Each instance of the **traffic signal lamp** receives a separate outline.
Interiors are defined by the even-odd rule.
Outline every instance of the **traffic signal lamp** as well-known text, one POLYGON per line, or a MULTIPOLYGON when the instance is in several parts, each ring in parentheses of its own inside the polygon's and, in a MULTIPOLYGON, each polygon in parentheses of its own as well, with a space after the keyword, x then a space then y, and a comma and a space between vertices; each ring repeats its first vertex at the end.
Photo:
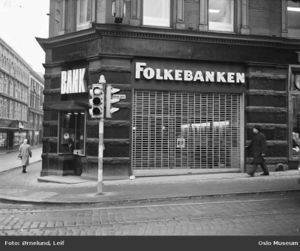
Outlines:
POLYGON ((106 116, 107 118, 111 118, 113 113, 117 112, 119 109, 119 108, 112 106, 115 104, 120 101, 120 97, 117 95, 114 94, 120 91, 120 89, 112 87, 110 84, 107 84, 106 87, 106 116))
POLYGON ((93 84, 91 89, 90 90, 90 97, 89 101, 90 107, 89 112, 92 118, 103 118, 104 116, 104 95, 103 84, 93 84))

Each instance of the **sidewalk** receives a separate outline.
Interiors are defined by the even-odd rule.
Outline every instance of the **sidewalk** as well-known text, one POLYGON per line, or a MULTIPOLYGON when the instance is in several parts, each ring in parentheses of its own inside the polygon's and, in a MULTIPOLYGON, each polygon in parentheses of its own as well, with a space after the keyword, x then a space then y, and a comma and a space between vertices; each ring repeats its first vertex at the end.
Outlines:
POLYGON ((170 176, 135 178, 135 180, 114 180, 104 181, 103 194, 97 195, 97 182, 83 179, 79 177, 69 176, 59 177, 47 176, 41 178, 44 180, 51 180, 51 182, 39 182, 41 167, 41 162, 36 162, 28 167, 28 173, 25 174, 21 173, 21 169, 13 169, 9 171, 0 173, 0 200, 36 203, 100 203, 104 205, 120 204, 128 202, 158 201, 185 198, 222 195, 245 194, 275 192, 300 191, 300 174, 298 170, 293 170, 281 172, 271 172, 269 176, 259 176, 251 178, 247 174, 241 173, 206 174, 194 175, 170 176))
MULTIPOLYGON (((0 155, 0 175, 1 173, 1 172, 10 170, 21 166, 21 160, 17 157, 18 155, 18 151, 14 151, 12 152, 11 152, 3 154, 0 155)), ((42 148, 41 146, 39 147, 32 148, 32 158, 30 158, 30 163, 34 163, 40 161, 41 161, 42 148)))

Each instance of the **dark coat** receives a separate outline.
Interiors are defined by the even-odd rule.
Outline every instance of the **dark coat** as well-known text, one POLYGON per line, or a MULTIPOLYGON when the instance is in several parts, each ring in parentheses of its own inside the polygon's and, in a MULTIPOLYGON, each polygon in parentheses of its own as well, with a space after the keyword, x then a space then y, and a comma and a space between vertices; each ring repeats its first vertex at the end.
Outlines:
POLYGON ((258 133, 254 135, 252 140, 247 149, 251 149, 253 156, 253 164, 260 164, 265 162, 264 158, 261 154, 265 154, 266 148, 266 141, 265 136, 263 133, 259 132, 258 133))

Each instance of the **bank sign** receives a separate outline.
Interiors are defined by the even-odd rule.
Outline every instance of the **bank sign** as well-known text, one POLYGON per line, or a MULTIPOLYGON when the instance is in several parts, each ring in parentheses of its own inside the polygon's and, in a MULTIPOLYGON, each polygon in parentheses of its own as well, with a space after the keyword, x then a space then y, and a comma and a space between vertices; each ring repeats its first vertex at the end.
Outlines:
POLYGON ((214 83, 226 83, 245 84, 245 73, 241 72, 210 71, 206 70, 204 71, 200 70, 164 69, 154 68, 147 66, 147 63, 143 62, 136 62, 135 73, 135 79, 159 80, 160 81, 176 81, 191 82, 214 83))
POLYGON ((75 69, 61 72, 61 94, 65 94, 82 93, 87 92, 87 90, 84 79, 85 74, 86 70, 87 69, 84 68, 80 69, 75 69))

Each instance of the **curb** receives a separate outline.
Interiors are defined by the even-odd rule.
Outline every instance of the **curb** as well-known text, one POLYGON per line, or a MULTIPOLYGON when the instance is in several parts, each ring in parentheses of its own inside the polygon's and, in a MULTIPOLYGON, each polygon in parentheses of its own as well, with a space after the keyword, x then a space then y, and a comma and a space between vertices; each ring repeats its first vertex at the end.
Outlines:
MULTIPOLYGON (((20 165, 21 166, 16 166, 6 170, 2 170, 2 172, 0 169, 0 174, 3 173, 4 173, 15 170, 16 169, 23 167, 20 165)), ((30 165, 29 166, 36 163, 43 161, 41 160, 42 159, 30 162, 30 165)))
POLYGON ((223 194, 199 195, 185 196, 181 196, 158 198, 138 199, 134 199, 107 201, 69 201, 71 202, 52 201, 34 200, 18 199, 11 197, 0 197, 0 202, 7 203, 23 204, 48 205, 79 205, 86 204, 93 205, 97 204, 102 206, 106 206, 123 205, 137 203, 151 203, 156 202, 175 201, 193 199, 217 198, 231 197, 236 196, 264 195, 273 194, 287 194, 296 193, 300 192, 300 190, 287 190, 283 191, 276 191, 254 192, 233 193, 223 194))

